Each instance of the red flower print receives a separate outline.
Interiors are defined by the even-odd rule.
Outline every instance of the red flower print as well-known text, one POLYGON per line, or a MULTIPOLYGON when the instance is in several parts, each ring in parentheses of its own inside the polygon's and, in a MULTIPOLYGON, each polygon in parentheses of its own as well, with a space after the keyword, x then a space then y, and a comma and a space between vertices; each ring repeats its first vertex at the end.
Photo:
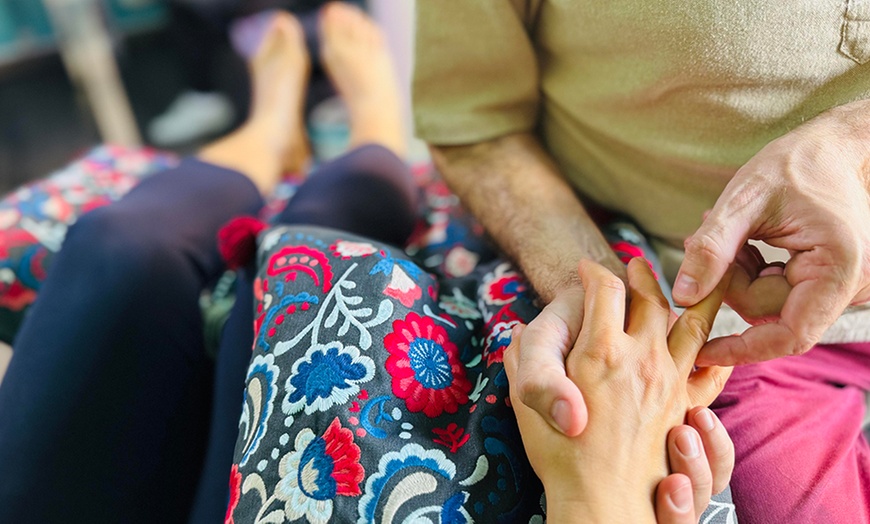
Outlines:
POLYGON ((384 295, 389 296, 399 301, 403 305, 410 308, 414 302, 422 297, 422 291, 415 281, 409 277, 407 273, 401 269, 398 265, 394 265, 392 271, 391 280, 383 291, 384 295))
POLYGON ((10 284, 4 284, 0 281, 0 307, 6 308, 12 311, 20 311, 30 305, 35 301, 37 294, 35 291, 26 287, 19 280, 15 280, 10 284))
POLYGON ((470 438, 470 434, 466 434, 463 428, 458 427, 456 423, 451 423, 445 428, 433 428, 432 432, 439 438, 433 439, 434 443, 443 445, 448 447, 452 453, 456 453, 470 438))
POLYGON ((311 278, 316 287, 321 287, 324 293, 328 293, 332 286, 333 271, 331 266, 325 255, 320 251, 304 246, 286 246, 270 257, 266 275, 275 276, 285 272, 285 281, 296 281, 298 274, 304 274, 311 278))
POLYGON ((509 264, 501 264, 496 268, 494 272, 485 276, 482 291, 484 302, 489 305, 504 305, 512 302, 527 291, 526 283, 519 274, 511 269, 509 264))
POLYGON ((225 524, 234 524, 233 513, 238 504, 241 494, 242 476, 238 469, 238 465, 234 464, 231 469, 230 480, 229 478, 230 497, 225 519, 225 524))
POLYGON ((0 229, 0 258, 8 258, 11 256, 10 249, 36 244, 40 241, 30 233, 22 229, 14 228, 6 230, 0 229))
POLYGON ((322 437, 326 444, 324 453, 332 458, 333 464, 331 476, 335 483, 336 495, 349 496, 357 496, 362 493, 359 484, 364 479, 364 470, 360 462, 361 450, 353 441, 353 433, 349 429, 341 427, 339 419, 335 418, 322 437))
POLYGON ((445 413, 455 413, 460 405, 466 403, 472 386, 459 359, 457 346, 450 341, 444 328, 435 324, 433 319, 411 313, 403 320, 393 321, 393 332, 385 337, 384 344, 390 355, 385 366, 392 377, 392 390, 396 396, 405 400, 408 409, 412 412, 422 412, 431 419, 445 413))
POLYGON ((653 273, 657 281, 659 278, 655 271, 653 264, 646 258, 644 252, 640 247, 625 241, 617 241, 612 243, 611 242, 611 247, 620 260, 622 262, 626 264, 633 258, 641 257, 646 261, 653 273))

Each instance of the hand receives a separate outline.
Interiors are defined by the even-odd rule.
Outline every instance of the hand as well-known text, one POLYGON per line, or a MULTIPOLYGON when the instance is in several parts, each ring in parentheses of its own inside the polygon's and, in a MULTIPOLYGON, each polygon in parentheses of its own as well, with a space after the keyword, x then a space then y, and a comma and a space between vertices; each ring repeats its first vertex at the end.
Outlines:
POLYGON ((667 448, 671 474, 659 483, 656 492, 656 515, 658 524, 670 524, 697 523, 709 503, 712 494, 722 492, 727 486, 733 470, 735 457, 733 444, 724 427, 713 412, 707 408, 698 407, 691 410, 687 416, 688 425, 679 426, 669 431, 667 448), (699 436, 701 444, 700 449, 691 446, 693 442, 697 444, 699 436))
POLYGON ((736 173, 695 235, 686 241, 686 256, 674 287, 675 302, 691 306, 715 287, 733 261, 739 267, 725 300, 753 326, 740 336, 713 340, 703 349, 698 362, 728 365, 766 360, 780 356, 800 354, 811 348, 848 305, 870 301, 870 203, 866 167, 870 158, 870 128, 867 124, 870 102, 862 101, 829 111, 769 144, 736 173), (767 265, 756 249, 745 243, 752 238, 790 251, 793 257, 784 267, 767 265))
MULTIPOLYGON (((697 352, 706 340, 726 284, 720 285, 710 297, 686 312, 676 323, 668 336, 669 308, 648 266, 642 260, 632 260, 628 269, 632 302, 625 332, 625 290, 620 280, 601 266, 588 261, 581 262, 579 274, 585 288, 585 314, 580 331, 566 361, 567 375, 575 389, 582 390, 590 422, 579 436, 570 437, 543 422, 536 411, 524 403, 519 393, 518 368, 530 361, 528 357, 546 351, 530 325, 515 338, 504 356, 511 389, 511 397, 529 459, 544 484, 548 497, 550 521, 556 522, 563 513, 601 521, 655 521, 655 514, 651 502, 657 484, 669 474, 665 444, 669 430, 683 422, 690 407, 707 405, 718 395, 731 369, 712 367, 692 372, 697 352)), ((667 492, 680 477, 674 477, 664 485, 667 492)))

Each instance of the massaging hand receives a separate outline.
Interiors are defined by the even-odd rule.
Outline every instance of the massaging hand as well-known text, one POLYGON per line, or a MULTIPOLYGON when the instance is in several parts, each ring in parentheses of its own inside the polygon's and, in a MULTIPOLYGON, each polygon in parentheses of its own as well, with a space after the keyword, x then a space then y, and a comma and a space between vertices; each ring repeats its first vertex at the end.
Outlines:
POLYGON ((586 303, 582 326, 559 316, 576 309, 568 294, 552 302, 530 325, 517 328, 505 358, 512 400, 527 453, 547 492, 549 521, 606 522, 697 522, 713 491, 724 489, 733 466, 733 449, 723 427, 706 407, 720 392, 730 373, 730 368, 708 367, 693 372, 693 362, 706 339, 728 282, 723 282, 709 297, 684 313, 668 334, 670 308, 645 261, 636 259, 627 266, 631 301, 626 323, 625 289, 622 281, 598 264, 583 260, 578 271, 586 292, 573 294, 586 303), (576 396, 566 400, 588 410, 588 423, 578 436, 568 436, 549 425, 524 400, 531 387, 532 397, 540 386, 521 379, 518 368, 544 364, 565 361, 567 376, 561 387, 576 396), (561 346, 561 358, 542 359, 553 346, 550 331, 562 331, 563 339, 577 342, 561 346), (680 426, 687 417, 692 426, 680 426))
POLYGON ((676 303, 691 306, 711 291, 734 260, 739 267, 725 301, 754 326, 740 336, 713 340, 701 352, 699 363, 738 364, 803 353, 812 347, 848 305, 870 301, 870 171, 870 103, 863 101, 832 109, 769 144, 736 173, 695 235, 686 241, 686 256, 673 291, 676 303), (745 243, 750 238, 790 250, 792 257, 784 268, 767 265, 756 249, 745 243))

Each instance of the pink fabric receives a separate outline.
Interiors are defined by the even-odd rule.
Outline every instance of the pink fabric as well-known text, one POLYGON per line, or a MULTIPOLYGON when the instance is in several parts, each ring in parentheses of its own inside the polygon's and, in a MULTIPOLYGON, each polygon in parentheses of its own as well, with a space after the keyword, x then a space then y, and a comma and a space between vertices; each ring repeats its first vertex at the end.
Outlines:
POLYGON ((861 428, 865 410, 865 394, 870 388, 870 343, 818 346, 803 356, 786 358, 736 368, 724 391, 713 407, 729 431, 736 448, 736 466, 731 485, 740 523, 870 523, 870 448, 861 428))

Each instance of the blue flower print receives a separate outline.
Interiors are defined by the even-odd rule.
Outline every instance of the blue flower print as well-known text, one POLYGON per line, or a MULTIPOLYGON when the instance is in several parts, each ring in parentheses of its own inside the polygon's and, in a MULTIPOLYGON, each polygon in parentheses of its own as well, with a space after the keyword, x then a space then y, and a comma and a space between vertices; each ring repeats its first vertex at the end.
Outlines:
POLYGON ((290 376, 285 385, 286 395, 282 404, 282 411, 289 416, 304 410, 306 414, 327 410, 333 406, 343 404, 360 392, 360 385, 373 379, 375 366, 372 359, 359 353, 359 349, 352 346, 345 347, 339 342, 335 341, 325 345, 316 345, 310 348, 303 357, 294 363, 290 376))
POLYGON ((408 355, 411 367, 415 374, 416 379, 426 388, 435 389, 442 389, 450 386, 454 380, 448 356, 444 349, 433 340, 418 338, 410 344, 408 355))
POLYGON ((257 356, 253 359, 248 371, 245 399, 240 424, 240 434, 244 439, 244 444, 242 448, 242 457, 239 463, 243 467, 258 447, 267 430, 268 421, 272 412, 273 402, 277 394, 277 381, 280 369, 274 363, 274 356, 270 354, 265 356, 257 356))
POLYGON ((437 502, 432 498, 447 495, 444 490, 438 488, 454 480, 456 472, 455 464, 440 450, 427 450, 417 444, 408 444, 398 451, 384 454, 379 462, 377 472, 368 477, 364 490, 364 494, 359 503, 357 524, 364 524, 385 521, 384 514, 399 511, 408 515, 404 522, 428 522, 439 521, 443 523, 464 524, 473 521, 463 506, 469 495, 464 492, 454 493, 437 502), (424 487, 427 497, 421 497, 421 487, 424 487))

